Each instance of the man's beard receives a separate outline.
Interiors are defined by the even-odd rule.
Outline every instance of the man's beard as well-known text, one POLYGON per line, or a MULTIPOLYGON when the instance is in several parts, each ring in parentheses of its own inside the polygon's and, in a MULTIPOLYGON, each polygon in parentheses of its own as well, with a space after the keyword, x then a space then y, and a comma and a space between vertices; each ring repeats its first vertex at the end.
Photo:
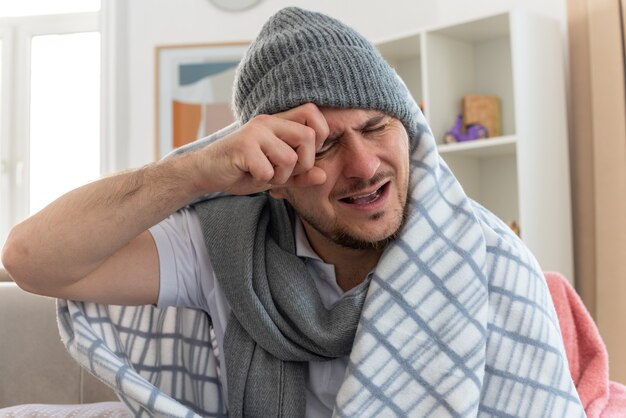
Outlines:
MULTIPOLYGON (((391 242, 397 239, 406 221, 408 210, 407 211, 408 206, 406 203, 403 205, 401 219, 399 225, 393 233, 386 237, 376 241, 370 241, 359 238, 340 228, 334 231, 330 236, 326 236, 323 231, 317 230, 336 244, 346 248, 358 250, 383 250, 391 242)), ((373 215, 373 219, 377 217, 377 215, 373 215)))
MULTIPOLYGON (((298 213, 301 218, 328 240, 342 247, 357 250, 382 250, 391 242, 397 239, 407 219, 408 211, 407 196, 403 199, 398 195, 399 202, 402 202, 401 214, 395 215, 400 217, 398 224, 394 231, 386 237, 374 241, 365 239, 357 236, 341 226, 333 225, 335 226, 324 225, 324 222, 309 213, 298 213)), ((382 212, 376 213, 371 216, 372 221, 375 221, 384 215, 382 212)))

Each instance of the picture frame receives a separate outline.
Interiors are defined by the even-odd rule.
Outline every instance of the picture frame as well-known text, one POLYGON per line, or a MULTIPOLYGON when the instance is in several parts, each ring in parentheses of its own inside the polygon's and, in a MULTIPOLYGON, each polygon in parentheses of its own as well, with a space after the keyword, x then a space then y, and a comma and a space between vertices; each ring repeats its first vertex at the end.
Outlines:
POLYGON ((230 107, 235 70, 250 42, 241 41, 217 43, 156 46, 155 54, 155 159, 160 159, 175 149, 189 142, 207 135, 231 123, 234 119, 230 107))

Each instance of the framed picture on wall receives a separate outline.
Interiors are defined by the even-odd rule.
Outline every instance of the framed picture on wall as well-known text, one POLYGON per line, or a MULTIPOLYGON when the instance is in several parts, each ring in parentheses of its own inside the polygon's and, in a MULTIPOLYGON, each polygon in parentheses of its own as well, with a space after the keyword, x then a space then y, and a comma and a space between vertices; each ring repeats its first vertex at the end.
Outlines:
POLYGON ((232 42, 209 44, 162 46, 156 47, 156 73, 155 158, 159 159, 174 149, 225 127, 234 120, 230 107, 232 88, 236 68, 249 42, 232 42))

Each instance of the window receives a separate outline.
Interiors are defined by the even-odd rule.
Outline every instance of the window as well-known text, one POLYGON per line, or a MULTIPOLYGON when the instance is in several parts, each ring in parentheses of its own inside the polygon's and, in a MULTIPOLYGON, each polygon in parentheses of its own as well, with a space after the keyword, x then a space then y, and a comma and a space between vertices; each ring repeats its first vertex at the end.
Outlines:
POLYGON ((4 242, 11 227, 67 191, 100 176, 100 131, 100 41, 99 18, 100 0, 21 0, 13 2, 0 2, 0 245, 4 242))
POLYGON ((97 178, 100 174, 99 113, 99 76, 100 59, 99 54, 99 33, 95 32, 38 36, 32 38, 31 61, 31 73, 30 116, 29 213, 34 213, 65 192, 97 178))

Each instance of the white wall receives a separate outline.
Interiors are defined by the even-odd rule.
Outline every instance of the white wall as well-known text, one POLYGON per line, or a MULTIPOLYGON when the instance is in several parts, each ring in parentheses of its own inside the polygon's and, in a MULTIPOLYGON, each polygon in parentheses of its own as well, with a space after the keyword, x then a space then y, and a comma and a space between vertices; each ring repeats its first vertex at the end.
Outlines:
MULTIPOLYGON (((238 13, 230 13, 217 10, 208 0, 117 0, 112 27, 117 33, 116 71, 117 89, 112 97, 116 97, 118 115, 116 119, 116 159, 111 168, 122 169, 141 165, 154 160, 154 103, 155 85, 154 50, 157 45, 222 42, 253 39, 266 19, 280 8, 291 5, 327 13, 347 23, 374 41, 425 27, 434 27, 495 13, 514 7, 522 7, 557 19, 563 28, 565 42, 566 15, 565 0, 434 0, 361 0, 357 1, 327 0, 264 0, 253 9, 238 13)), ((114 0, 102 2, 105 7, 114 0)))

